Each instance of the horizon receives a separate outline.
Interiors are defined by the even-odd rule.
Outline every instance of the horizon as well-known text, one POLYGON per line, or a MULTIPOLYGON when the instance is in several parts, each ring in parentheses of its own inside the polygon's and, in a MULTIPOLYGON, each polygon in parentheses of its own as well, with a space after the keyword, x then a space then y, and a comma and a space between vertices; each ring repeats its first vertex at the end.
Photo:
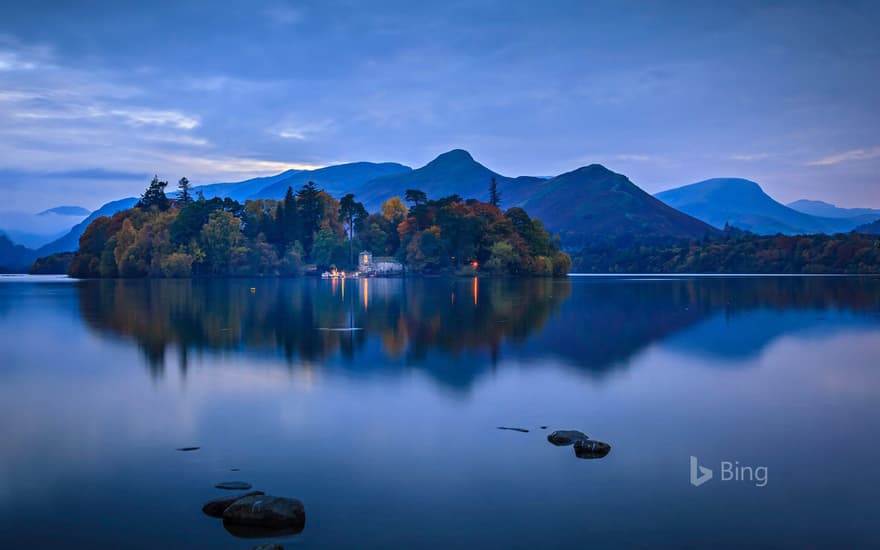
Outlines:
POLYGON ((651 194, 711 178, 728 177, 753 180, 783 205, 799 199, 820 200, 842 207, 880 206, 876 188, 880 157, 877 73, 880 41, 873 30, 880 19, 880 6, 859 1, 844 5, 739 3, 729 6, 658 2, 641 6, 638 12, 621 13, 612 3, 538 5, 485 2, 426 7, 389 3, 340 9, 341 4, 262 2, 244 11, 196 2, 160 3, 162 10, 112 3, 75 8, 55 1, 9 7, 0 28, 0 182, 8 192, 6 210, 36 212, 67 203, 94 209, 109 201, 140 194, 154 173, 171 182, 185 175, 196 185, 239 181, 296 168, 312 168, 357 161, 396 162, 418 169, 444 151, 462 148, 491 170, 507 176, 554 176, 595 162, 624 175, 651 194))

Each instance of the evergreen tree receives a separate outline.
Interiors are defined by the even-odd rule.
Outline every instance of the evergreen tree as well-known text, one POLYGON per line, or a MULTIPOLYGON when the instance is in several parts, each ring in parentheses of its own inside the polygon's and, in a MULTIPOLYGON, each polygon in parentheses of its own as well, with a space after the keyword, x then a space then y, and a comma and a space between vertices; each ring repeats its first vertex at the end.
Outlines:
POLYGON ((415 207, 427 203, 427 197, 426 193, 420 190, 412 189, 407 189, 405 192, 405 201, 412 203, 415 207))
POLYGON ((169 206, 169 202, 165 194, 164 190, 168 183, 164 181, 160 181, 155 175, 150 184, 143 194, 137 205, 141 210, 148 210, 155 206, 160 210, 167 210, 169 206))
POLYGON ((489 189, 489 203, 497 207, 500 205, 501 199, 501 193, 498 189, 496 179, 492 176, 489 189))
POLYGON ((361 227, 368 214, 362 203, 355 201, 354 194, 350 193, 342 197, 340 201, 340 220, 345 224, 348 235, 350 256, 349 261, 350 265, 354 265, 353 252, 353 237, 356 226, 361 227))
POLYGON ((297 207, 297 201, 294 193, 292 187, 288 187, 284 198, 279 205, 281 215, 280 224, 280 237, 283 244, 282 249, 285 250, 298 239, 300 234, 299 229, 299 215, 297 207))
POLYGON ((301 243, 306 251, 311 252, 315 233, 319 230, 323 211, 323 208, 319 197, 320 191, 314 182, 309 181, 298 191, 296 197, 299 209, 299 222, 301 243))
POLYGON ((178 185, 179 192, 178 197, 179 202, 185 205, 193 201, 193 198, 191 192, 191 185, 189 181, 185 176, 179 180, 178 185))

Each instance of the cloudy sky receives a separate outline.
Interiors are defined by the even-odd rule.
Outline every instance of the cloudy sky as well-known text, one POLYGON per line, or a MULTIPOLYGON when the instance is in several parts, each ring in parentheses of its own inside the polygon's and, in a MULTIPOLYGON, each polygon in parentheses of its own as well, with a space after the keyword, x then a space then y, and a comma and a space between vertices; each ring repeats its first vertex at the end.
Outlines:
POLYGON ((711 177, 738 176, 757 180, 777 199, 819 198, 847 206, 880 206, 880 2, 633 2, 624 10, 619 2, 565 1, 321 2, 266 1, 238 2, 47 2, 5 2, 0 19, 0 182, 9 208, 36 210, 65 203, 93 208, 108 200, 140 193, 153 173, 174 181, 184 174, 197 183, 233 181, 283 170, 359 160, 396 161, 418 167, 449 148, 465 148, 487 166, 506 175, 552 175, 597 161, 653 192, 711 177))

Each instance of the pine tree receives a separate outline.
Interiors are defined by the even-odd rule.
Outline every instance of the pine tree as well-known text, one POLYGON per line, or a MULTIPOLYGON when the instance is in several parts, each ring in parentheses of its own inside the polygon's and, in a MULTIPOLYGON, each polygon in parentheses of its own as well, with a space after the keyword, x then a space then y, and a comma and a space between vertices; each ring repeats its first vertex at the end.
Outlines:
POLYGON ((492 177, 489 189, 489 202, 494 206, 499 207, 501 200, 501 194, 498 190, 496 179, 492 177))
POLYGON ((314 236, 320 228, 321 219, 323 211, 319 196, 320 191, 314 182, 309 181, 298 191, 296 197, 298 205, 299 215, 299 222, 301 243, 306 251, 310 254, 314 240, 314 236))
POLYGON ((185 176, 179 180, 178 185, 179 190, 178 197, 179 202, 185 205, 193 201, 193 198, 191 192, 191 185, 189 181, 185 176))
POLYGON ((339 208, 340 219, 346 226, 348 235, 350 258, 350 265, 354 265, 353 252, 353 234, 356 226, 360 226, 366 218, 368 214, 362 203, 355 201, 354 194, 350 193, 342 197, 340 201, 340 210, 339 208))
POLYGON ((142 209, 148 210, 155 206, 160 210, 167 210, 169 206, 169 202, 165 194, 164 190, 168 183, 158 179, 158 175, 154 177, 150 184, 141 197, 136 206, 142 209))

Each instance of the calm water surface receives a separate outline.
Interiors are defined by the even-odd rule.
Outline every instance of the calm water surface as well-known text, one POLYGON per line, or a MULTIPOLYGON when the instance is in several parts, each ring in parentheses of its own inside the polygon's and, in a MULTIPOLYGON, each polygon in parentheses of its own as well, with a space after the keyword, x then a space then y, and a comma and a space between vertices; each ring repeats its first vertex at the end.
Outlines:
POLYGON ((0 543, 5 548, 249 548, 261 541, 237 538, 199 510, 204 501, 221 494, 214 483, 241 479, 268 493, 299 498, 306 504, 307 524, 302 534, 276 539, 287 548, 496 547, 878 547, 880 468, 880 280, 873 278, 657 278, 636 277, 554 280, 350 280, 344 284, 315 280, 196 281, 51 281, 35 278, 0 278, 0 543), (552 429, 578 429, 613 446, 606 458, 577 459, 571 447, 553 447, 545 438, 552 429), (767 486, 721 479, 721 461, 768 468, 767 486), (715 471, 714 479, 697 488, 689 483, 690 456, 715 471), (528 433, 498 430, 498 425, 528 429, 528 433), (194 453, 174 450, 183 446, 200 446, 194 453))

